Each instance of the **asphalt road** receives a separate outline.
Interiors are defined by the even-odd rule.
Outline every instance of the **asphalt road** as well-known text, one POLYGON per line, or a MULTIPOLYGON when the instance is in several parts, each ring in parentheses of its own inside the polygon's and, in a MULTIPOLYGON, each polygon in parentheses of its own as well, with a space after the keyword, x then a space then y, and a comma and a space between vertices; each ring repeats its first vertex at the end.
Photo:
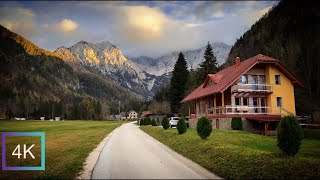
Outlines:
POLYGON ((139 129, 140 128, 132 123, 122 124, 120 128, 116 129, 104 147, 94 168, 91 178, 94 179, 204 179, 206 178, 215 179, 220 178, 190 160, 185 158, 157 141, 153 138, 139 129))

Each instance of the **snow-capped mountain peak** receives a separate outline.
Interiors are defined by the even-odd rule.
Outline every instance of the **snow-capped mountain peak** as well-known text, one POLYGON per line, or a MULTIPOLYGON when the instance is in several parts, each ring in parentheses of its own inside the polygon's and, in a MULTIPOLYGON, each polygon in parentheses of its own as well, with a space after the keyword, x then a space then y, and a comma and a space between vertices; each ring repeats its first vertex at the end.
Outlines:
MULTIPOLYGON (((144 56, 137 58, 127 58, 122 54, 121 50, 111 43, 107 41, 105 41, 98 43, 93 43, 84 41, 80 41, 69 48, 63 47, 58 48, 55 52, 56 54, 66 61, 71 63, 73 67, 79 69, 84 68, 85 70, 93 72, 103 77, 111 80, 115 83, 131 91, 143 99, 149 99, 166 84, 169 82, 173 68, 178 56, 178 52, 174 52, 158 58, 151 58, 144 56)), ((188 68, 197 68, 199 64, 203 61, 203 54, 205 50, 205 47, 199 49, 186 51, 183 52, 188 63, 188 68)), ((219 64, 221 64, 225 61, 230 50, 229 46, 223 43, 214 43, 213 46, 214 53, 216 56, 219 64)))
MULTIPOLYGON (((138 58, 129 58, 133 61, 143 70, 150 74, 157 75, 155 76, 160 76, 167 73, 172 72, 175 63, 178 57, 179 52, 173 52, 168 54, 157 58, 153 58, 142 56, 138 58)), ((203 55, 204 57, 205 47, 206 49, 205 45, 204 47, 198 49, 185 51, 182 52, 188 64, 188 69, 194 68, 193 69, 200 67, 198 65, 204 61, 203 55)), ((212 44, 214 55, 216 56, 218 64, 219 65, 223 64, 226 60, 231 49, 231 46, 228 45, 222 42, 218 42, 212 44)))
POLYGON ((66 61, 78 62, 80 64, 86 69, 112 81, 124 87, 129 89, 140 97, 151 98, 158 89, 153 89, 156 81, 156 77, 145 72, 140 69, 135 63, 130 61, 122 54, 121 50, 114 45, 107 41, 104 41, 100 43, 93 43, 81 41, 68 48, 62 47, 58 48, 55 52, 59 56, 66 61))

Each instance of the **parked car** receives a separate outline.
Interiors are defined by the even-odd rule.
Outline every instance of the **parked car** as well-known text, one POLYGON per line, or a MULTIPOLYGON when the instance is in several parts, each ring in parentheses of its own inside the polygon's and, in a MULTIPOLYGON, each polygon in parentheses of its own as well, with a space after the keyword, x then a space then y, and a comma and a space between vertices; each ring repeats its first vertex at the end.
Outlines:
MULTIPOLYGON (((171 117, 169 121, 170 128, 175 127, 176 127, 178 122, 180 118, 178 117, 171 117)), ((189 119, 187 118, 186 117, 185 121, 187 125, 187 128, 189 128, 189 119)))
POLYGON ((177 126, 177 124, 180 118, 178 117, 170 117, 169 123, 170 127, 171 128, 175 126, 177 126))

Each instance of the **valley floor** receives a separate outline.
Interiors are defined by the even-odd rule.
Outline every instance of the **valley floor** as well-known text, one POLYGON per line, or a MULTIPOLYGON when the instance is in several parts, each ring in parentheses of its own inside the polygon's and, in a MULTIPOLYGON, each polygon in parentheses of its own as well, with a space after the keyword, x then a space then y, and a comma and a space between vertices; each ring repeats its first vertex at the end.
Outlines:
POLYGON ((243 131, 219 130, 214 130, 207 140, 201 140, 195 129, 189 129, 184 135, 179 135, 176 129, 171 129, 165 130, 160 127, 146 126, 142 126, 141 129, 156 139, 182 155, 190 159, 223 178, 232 179, 301 179, 307 178, 311 179, 320 177, 320 129, 316 129, 305 131, 305 138, 302 142, 301 149, 295 157, 285 157, 281 154, 276 144, 276 137, 269 137, 253 134, 243 131))
MULTIPOLYGON (((100 142, 103 138, 113 130, 125 122, 113 121, 64 121, 54 122, 47 121, 43 122, 39 121, 0 121, 0 132, 45 132, 46 146, 46 165, 44 171, 2 171, 0 166, 0 179, 35 179, 33 178, 42 179, 73 179, 81 169, 83 163, 88 155, 100 142)), ((6 148, 15 147, 18 141, 14 138, 6 137, 6 148)), ((27 137, 23 137, 24 142, 28 144, 34 140, 27 137)), ((37 154, 39 154, 35 146, 32 150, 37 160, 37 154)), ((10 153, 7 153, 7 167, 10 163, 10 157, 8 157, 10 153)), ((17 162, 21 166, 28 163, 23 161, 17 162)), ((19 138, 19 142, 21 142, 21 138, 19 138)), ((12 156, 11 159, 13 161, 12 156)))

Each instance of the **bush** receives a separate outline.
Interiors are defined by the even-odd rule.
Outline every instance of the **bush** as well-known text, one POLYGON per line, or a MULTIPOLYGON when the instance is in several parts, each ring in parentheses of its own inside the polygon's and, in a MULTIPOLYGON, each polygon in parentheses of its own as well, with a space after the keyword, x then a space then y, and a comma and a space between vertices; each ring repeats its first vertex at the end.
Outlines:
POLYGON ((144 119, 140 119, 140 126, 143 126, 144 124, 144 119))
POLYGON ((177 129, 179 134, 182 134, 186 132, 187 130, 187 125, 184 118, 183 118, 179 119, 179 120, 177 124, 177 129))
POLYGON ((210 135, 212 131, 212 127, 209 120, 205 117, 202 117, 198 120, 197 125, 197 129, 196 127, 198 135, 203 139, 205 139, 210 136, 210 135))
POLYGON ((157 126, 158 126, 162 125, 160 123, 160 121, 157 117, 156 124, 157 122, 157 126))
POLYGON ((277 128, 277 145, 283 153, 289 155, 289 156, 293 156, 298 153, 299 149, 300 149, 301 141, 303 138, 303 131, 301 127, 294 116, 286 116, 284 117, 283 117, 279 124, 277 128))
POLYGON ((157 126, 157 123, 155 119, 152 119, 151 124, 153 126, 157 126))
POLYGON ((164 116, 162 120, 162 125, 165 130, 169 128, 169 120, 167 116, 164 116))
POLYGON ((148 117, 147 116, 144 120, 144 125, 151 125, 151 119, 148 117))
POLYGON ((234 130, 242 130, 242 121, 241 117, 233 117, 231 123, 231 128, 234 130))

